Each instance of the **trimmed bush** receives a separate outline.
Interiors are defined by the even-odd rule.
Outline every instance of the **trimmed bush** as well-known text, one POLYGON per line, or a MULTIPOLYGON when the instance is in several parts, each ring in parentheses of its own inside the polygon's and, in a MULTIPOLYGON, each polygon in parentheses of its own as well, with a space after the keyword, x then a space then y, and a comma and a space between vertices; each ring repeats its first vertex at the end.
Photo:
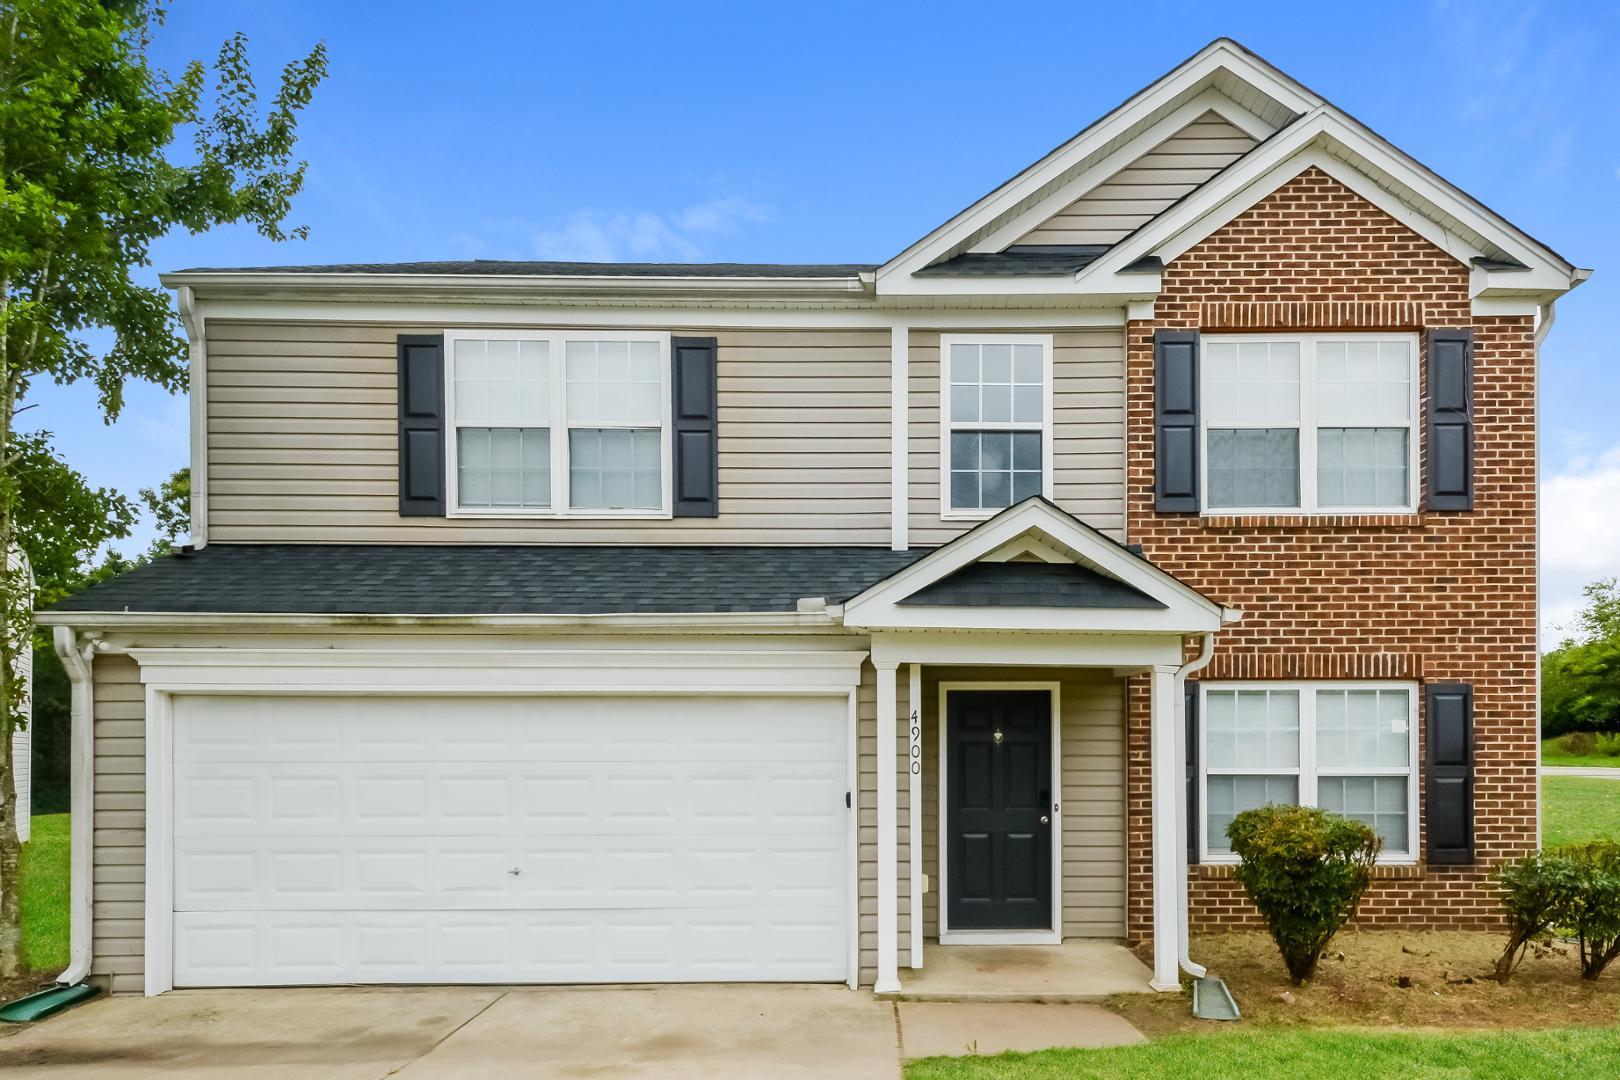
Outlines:
POLYGON ((1533 940, 1550 932, 1565 916, 1577 887, 1578 872, 1574 861, 1567 855, 1555 852, 1539 852, 1534 855, 1505 864, 1497 869, 1494 876, 1501 903, 1509 925, 1509 939, 1502 955, 1494 964, 1494 975, 1499 983, 1506 985, 1533 940))
POLYGON ((1312 807, 1270 805, 1238 814, 1226 830, 1234 852, 1242 859, 1235 874, 1261 914, 1283 958, 1294 986, 1310 980, 1322 955, 1335 934, 1354 913, 1371 880, 1373 865, 1382 842, 1368 826, 1312 807))
POLYGON ((1574 867, 1575 886, 1564 917, 1558 921, 1576 933, 1579 945, 1582 979, 1597 980, 1606 967, 1620 955, 1620 844, 1612 841, 1597 841, 1564 849, 1557 853, 1570 859, 1574 867))

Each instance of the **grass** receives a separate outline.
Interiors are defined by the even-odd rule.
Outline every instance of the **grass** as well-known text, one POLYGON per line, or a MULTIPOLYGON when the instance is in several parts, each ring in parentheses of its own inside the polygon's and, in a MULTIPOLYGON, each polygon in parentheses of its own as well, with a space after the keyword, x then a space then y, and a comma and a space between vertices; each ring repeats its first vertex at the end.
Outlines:
POLYGON ((1469 1077, 1490 1080, 1531 1077, 1620 1075, 1620 1031, 1599 1029, 1551 1030, 1494 1034, 1445 1034, 1332 1031, 1242 1030, 1242 1026, 1219 1034, 1171 1036, 1149 1044, 1101 1050, 1062 1049, 984 1057, 928 1058, 907 1065, 904 1080, 1082 1080, 1093 1078, 1199 1077, 1203 1080, 1282 1078, 1439 1080, 1469 1077))
POLYGON ((54 974, 66 967, 69 959, 70 833, 68 813, 33 817, 31 840, 22 847, 20 873, 22 888, 23 951, 25 964, 36 971, 54 974))
POLYGON ((1560 738, 1543 740, 1541 746, 1542 764, 1551 766, 1574 767, 1607 767, 1620 768, 1620 736, 1608 735, 1599 735, 1597 746, 1591 753, 1579 755, 1570 754, 1560 743, 1560 738), (1615 750, 1613 755, 1604 751, 1615 750))
POLYGON ((1604 838, 1620 840, 1620 779, 1544 776, 1542 780, 1543 792, 1543 841, 1546 848, 1604 838))

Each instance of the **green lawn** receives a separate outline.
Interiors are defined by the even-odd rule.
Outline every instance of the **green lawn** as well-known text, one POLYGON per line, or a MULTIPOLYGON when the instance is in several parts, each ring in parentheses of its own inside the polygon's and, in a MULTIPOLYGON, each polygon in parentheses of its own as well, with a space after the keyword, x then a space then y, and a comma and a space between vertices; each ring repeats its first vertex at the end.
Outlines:
POLYGON ((33 817, 31 840, 23 846, 21 856, 23 947, 25 962, 36 971, 55 973, 66 967, 69 959, 70 832, 68 813, 33 817))
POLYGON ((1607 767, 1620 768, 1620 754, 1611 755, 1603 751, 1610 748, 1620 749, 1620 736, 1606 736, 1599 736, 1598 747, 1592 753, 1581 755, 1571 755, 1561 746, 1558 738, 1543 740, 1541 747, 1543 765, 1577 767, 1607 767))
POLYGON ((1103 1050, 1056 1050, 989 1057, 931 1058, 906 1066, 905 1080, 1083 1080, 1097 1077, 1124 1080, 1194 1077, 1204 1080, 1262 1080, 1266 1078, 1372 1080, 1395 1078, 1402 1080, 1516 1080, 1523 1077, 1620 1076, 1620 1029, 1577 1029, 1458 1035, 1250 1029, 1241 1024, 1206 1035, 1176 1035, 1147 1044, 1103 1050))
POLYGON ((1543 776, 1542 780, 1543 802, 1543 843, 1547 848, 1599 839, 1620 840, 1620 779, 1543 776))

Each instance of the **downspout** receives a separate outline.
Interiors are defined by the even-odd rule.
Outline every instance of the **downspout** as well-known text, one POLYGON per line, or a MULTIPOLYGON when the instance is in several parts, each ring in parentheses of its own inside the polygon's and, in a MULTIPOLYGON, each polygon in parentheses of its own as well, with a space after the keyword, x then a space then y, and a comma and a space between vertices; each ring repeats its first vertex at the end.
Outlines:
POLYGON ((58 985, 70 986, 82 983, 89 974, 92 960, 93 834, 94 763, 93 758, 93 693, 91 677, 91 659, 96 649, 94 642, 80 649, 73 628, 59 625, 53 631, 53 646, 69 677, 71 689, 70 792, 71 867, 70 902, 70 963, 57 980, 58 985))
MULTIPOLYGON (((1181 857, 1178 862, 1177 915, 1179 927, 1179 960, 1182 970, 1195 978, 1203 978, 1207 972, 1205 968, 1190 959, 1189 885, 1187 860, 1185 854, 1188 846, 1186 802, 1184 797, 1178 824, 1178 834, 1181 839, 1181 857)), ((1174 707, 1180 731, 1185 732, 1186 721, 1185 683, 1188 677, 1204 669, 1212 660, 1216 634, 1207 631, 1203 636, 1199 656, 1179 667, 1174 677, 1175 696, 1174 707)), ((1183 740, 1178 757, 1178 774, 1185 776, 1188 750, 1183 740)), ((1222 623, 1236 622, 1242 613, 1225 608, 1222 623)))

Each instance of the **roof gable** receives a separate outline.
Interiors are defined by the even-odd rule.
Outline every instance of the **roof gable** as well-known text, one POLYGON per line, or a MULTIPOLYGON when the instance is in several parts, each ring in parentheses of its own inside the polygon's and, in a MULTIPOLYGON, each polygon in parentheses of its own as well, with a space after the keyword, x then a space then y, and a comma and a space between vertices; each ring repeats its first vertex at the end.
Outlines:
POLYGON ((1034 497, 1003 511, 854 597, 844 605, 843 624, 852 628, 1200 633, 1215 630, 1236 614, 1041 497, 1034 497))

